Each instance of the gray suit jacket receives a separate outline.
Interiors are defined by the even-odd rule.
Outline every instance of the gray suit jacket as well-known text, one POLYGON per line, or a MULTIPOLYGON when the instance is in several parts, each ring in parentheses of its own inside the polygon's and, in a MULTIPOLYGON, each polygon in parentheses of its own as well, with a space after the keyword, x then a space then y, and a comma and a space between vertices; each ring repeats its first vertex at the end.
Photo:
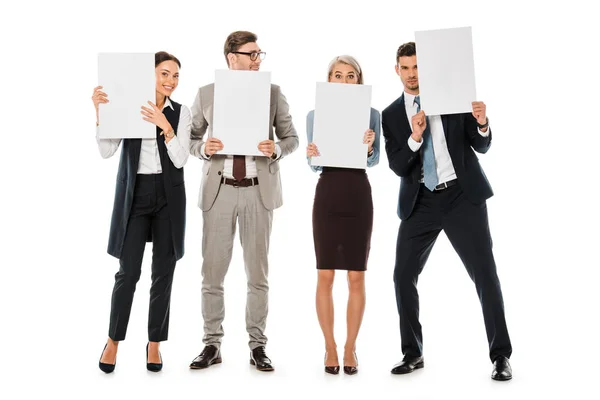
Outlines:
MULTIPOLYGON (((280 156, 276 161, 265 157, 255 157, 261 198, 266 209, 271 210, 278 208, 283 204, 279 168, 279 160, 296 150, 299 144, 298 136, 294 127, 285 96, 281 93, 280 86, 271 84, 269 139, 274 140, 274 133, 280 141, 276 143, 280 146, 281 152, 280 156)), ((204 160, 203 175, 199 199, 199 207, 204 211, 210 210, 216 198, 220 188, 223 174, 224 162, 227 156, 216 154, 208 159, 201 152, 202 146, 205 142, 205 134, 212 138, 214 94, 214 84, 210 84, 199 89, 191 110, 192 118, 192 123, 190 153, 204 160)))

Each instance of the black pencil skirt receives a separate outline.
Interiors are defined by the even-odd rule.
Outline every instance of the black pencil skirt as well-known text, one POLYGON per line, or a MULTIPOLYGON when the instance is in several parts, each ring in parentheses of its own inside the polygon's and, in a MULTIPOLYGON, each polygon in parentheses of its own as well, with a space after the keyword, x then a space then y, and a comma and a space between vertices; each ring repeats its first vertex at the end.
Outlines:
POLYGON ((317 269, 333 269, 357 271, 365 271, 367 267, 373 222, 373 206, 371 188, 365 169, 356 169, 324 167, 319 179, 316 189, 313 208, 313 234, 317 265, 317 269))

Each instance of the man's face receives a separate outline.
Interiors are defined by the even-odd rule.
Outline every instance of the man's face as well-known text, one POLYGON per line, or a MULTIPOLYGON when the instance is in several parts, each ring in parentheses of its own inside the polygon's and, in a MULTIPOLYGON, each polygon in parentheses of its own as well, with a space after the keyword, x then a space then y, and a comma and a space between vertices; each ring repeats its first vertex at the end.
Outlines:
POLYGON ((419 94, 418 71, 417 66, 416 55, 411 56, 405 56, 399 57, 399 61, 395 68, 398 75, 399 75, 404 86, 404 90, 408 93, 418 95, 419 94))
POLYGON ((260 54, 251 55, 251 53, 257 53, 261 52, 260 47, 254 42, 250 42, 252 43, 247 43, 240 47, 235 53, 231 53, 228 57, 229 61, 229 68, 232 70, 247 70, 258 71, 260 67, 261 61, 260 54), (250 53, 248 54, 238 54, 240 53, 250 53), (256 60, 252 60, 253 57, 256 60))

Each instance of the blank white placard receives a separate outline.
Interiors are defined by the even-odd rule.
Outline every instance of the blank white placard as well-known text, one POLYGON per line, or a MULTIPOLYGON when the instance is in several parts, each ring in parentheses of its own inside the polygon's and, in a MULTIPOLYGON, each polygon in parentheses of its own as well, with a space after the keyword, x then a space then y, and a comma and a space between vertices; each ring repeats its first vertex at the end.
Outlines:
POLYGON ((415 40, 419 78, 419 87, 421 107, 427 115, 439 115, 472 112, 472 102, 476 100, 476 90, 474 62, 471 27, 456 28, 415 32, 415 40))
POLYGON ((98 84, 104 88, 100 89, 106 93, 109 102, 105 104, 99 104, 99 126, 98 137, 103 138, 156 138, 156 126, 152 123, 144 120, 140 110, 143 105, 149 107, 148 100, 156 104, 156 92, 155 59, 154 53, 99 53, 98 58, 98 84))
POLYGON ((258 149, 258 145, 261 141, 269 139, 270 98, 271 88, 271 72, 228 70, 215 70, 215 77, 213 123, 213 137, 222 141, 224 148, 218 154, 237 155, 246 155, 265 156, 258 149))
POLYGON ((351 168, 366 168, 368 145, 363 143, 364 134, 370 125, 371 86, 367 85, 318 82, 316 88, 316 95, 313 130, 313 141, 318 147, 320 156, 311 157, 311 166, 325 166, 351 168))

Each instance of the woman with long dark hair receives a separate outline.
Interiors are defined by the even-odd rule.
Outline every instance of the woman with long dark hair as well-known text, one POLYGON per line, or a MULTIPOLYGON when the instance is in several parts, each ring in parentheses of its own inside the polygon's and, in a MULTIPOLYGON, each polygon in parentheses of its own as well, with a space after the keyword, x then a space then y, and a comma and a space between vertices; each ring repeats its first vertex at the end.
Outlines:
MULTIPOLYGON (((136 285, 141 273, 142 258, 147 240, 153 242, 152 268, 148 325, 148 343, 146 347, 147 370, 157 372, 162 369, 162 360, 159 350, 160 342, 166 340, 168 336, 170 301, 173 276, 176 263, 184 254, 185 217, 186 200, 183 167, 189 156, 191 121, 189 108, 170 99, 178 84, 181 62, 174 56, 165 52, 157 52, 155 56, 156 86, 156 102, 141 107, 141 118, 156 125, 156 139, 96 139, 102 158, 111 158, 121 144, 121 155, 117 178, 108 249, 109 254, 119 259, 120 267, 115 276, 115 282, 112 294, 108 339, 99 361, 99 368, 109 374, 115 369, 118 346, 125 337, 136 285)), ((92 99, 96 108, 97 126, 101 123, 99 119, 99 105, 109 102, 107 93, 99 86, 94 89, 92 99)))

